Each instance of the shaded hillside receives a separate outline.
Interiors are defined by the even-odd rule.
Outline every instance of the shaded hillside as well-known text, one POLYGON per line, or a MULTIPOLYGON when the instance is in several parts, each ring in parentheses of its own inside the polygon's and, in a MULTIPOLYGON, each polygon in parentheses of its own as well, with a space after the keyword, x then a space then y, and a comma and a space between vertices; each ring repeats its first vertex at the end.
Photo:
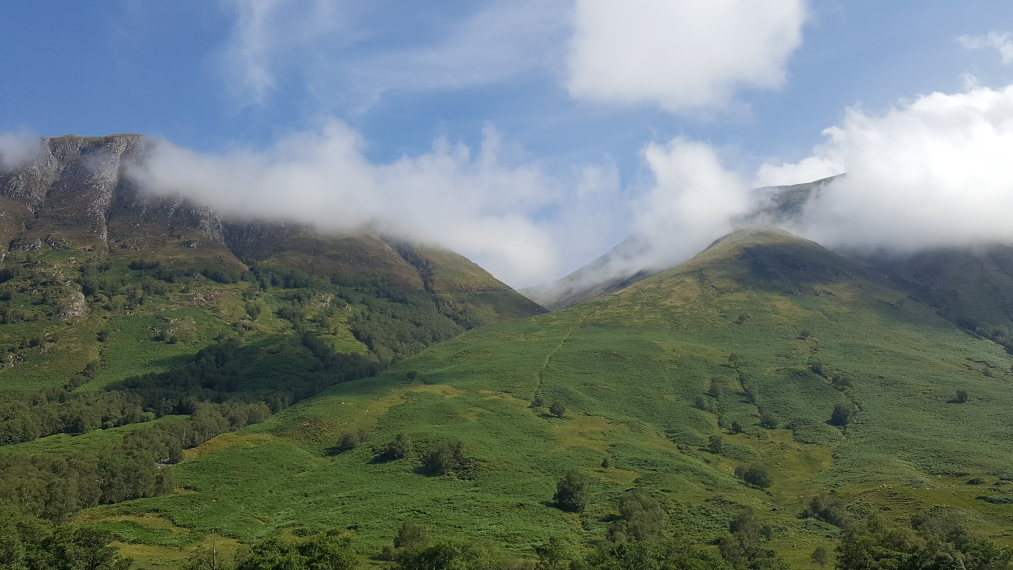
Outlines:
POLYGON ((635 491, 660 505, 660 536, 678 536, 714 553, 736 540, 778 553, 791 568, 817 567, 809 555, 821 545, 832 550, 843 537, 868 535, 872 546, 885 528, 910 529, 912 519, 960 524, 975 536, 1010 543, 1003 530, 1013 526, 1007 484, 1013 462, 1010 356, 994 343, 967 334, 905 294, 869 278, 864 269, 810 242, 776 230, 749 230, 727 236, 690 261, 600 299, 547 315, 478 329, 431 348, 371 380, 344 383, 261 424, 194 449, 175 470, 184 492, 90 511, 84 517, 98 527, 126 533, 121 521, 135 521, 148 537, 123 550, 154 561, 180 556, 213 532, 245 543, 286 529, 354 528, 357 548, 372 553, 395 537, 402 520, 411 519, 437 537, 486 543, 528 559, 551 536, 580 549, 604 540, 625 518, 618 505, 635 491), (577 514, 561 510, 552 500, 558 482, 571 469, 588 477, 587 506, 577 514), (459 442, 446 474, 433 474, 425 460, 446 441, 459 442), (734 520, 750 512, 758 533, 748 538, 734 520))

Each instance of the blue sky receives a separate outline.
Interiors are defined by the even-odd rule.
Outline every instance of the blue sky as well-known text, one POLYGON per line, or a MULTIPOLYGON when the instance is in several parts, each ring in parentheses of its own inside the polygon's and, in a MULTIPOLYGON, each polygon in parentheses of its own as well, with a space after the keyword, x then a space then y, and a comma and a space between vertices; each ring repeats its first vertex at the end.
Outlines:
MULTIPOLYGON (((664 178, 677 187, 701 173, 666 178, 648 150, 679 163, 674 141, 703 145, 727 181, 749 185, 765 179, 757 174, 765 165, 793 164, 820 153, 826 128, 845 123, 849 107, 878 118, 934 91, 957 95, 977 85, 1000 90, 1012 81, 1013 67, 1001 51, 1013 26, 1013 3, 1003 0, 897 0, 714 0, 728 11, 715 13, 691 0, 639 0, 609 5, 601 0, 441 0, 432 2, 291 0, 183 0, 172 2, 40 0, 8 4, 0 24, 0 69, 7 81, 0 93, 0 131, 43 135, 139 132, 163 138, 192 152, 188 160, 215 161, 215 175, 200 183, 222 208, 245 198, 240 190, 211 188, 228 184, 228 168, 243 168, 242 156, 256 155, 260 162, 285 163, 283 147, 310 136, 318 144, 349 139, 356 161, 374 170, 349 174, 369 179, 361 192, 374 192, 378 180, 401 180, 390 167, 398 163, 436 185, 416 190, 432 202, 441 199, 439 184, 474 184, 490 194, 457 215, 474 217, 451 238, 440 236, 448 221, 433 227, 410 220, 408 235, 454 247, 490 267, 513 284, 527 285, 570 271, 649 223, 641 210, 664 178), (627 46, 674 31, 689 36, 698 28, 708 31, 695 40, 656 42, 639 51, 627 46), (499 224, 505 233, 469 249, 468 229, 499 224), (506 197, 513 185, 527 183, 541 190, 506 197), (482 148, 496 157, 497 169, 481 165, 482 148), (495 244, 518 235, 515 252, 495 244), (743 14, 749 4, 763 6, 762 14, 743 14), (628 58, 611 68, 603 60, 628 58), (688 92, 713 80, 712 89, 688 92), (574 206, 590 192, 596 198, 574 206)), ((369 209, 360 221, 394 232, 394 222, 369 209)), ((314 163, 288 157, 306 171, 334 161, 322 155, 314 163)), ((323 220, 293 211, 287 215, 317 223, 323 220)), ((780 174, 804 176, 809 170, 794 168, 780 174)), ((159 180, 167 192, 179 180, 159 180)), ((474 198, 448 191, 459 202, 474 198)), ((322 182, 314 192, 331 192, 322 182)))

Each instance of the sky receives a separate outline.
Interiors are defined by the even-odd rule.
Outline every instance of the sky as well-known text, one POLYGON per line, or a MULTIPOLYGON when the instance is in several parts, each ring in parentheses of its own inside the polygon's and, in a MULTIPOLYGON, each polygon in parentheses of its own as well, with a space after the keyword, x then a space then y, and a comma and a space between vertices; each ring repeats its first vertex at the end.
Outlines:
POLYGON ((756 186, 805 182, 845 171, 849 174, 811 204, 792 230, 832 246, 889 247, 903 250, 1013 239, 1002 215, 1013 203, 1013 4, 1005 0, 623 0, 435 0, 430 2, 322 0, 178 0, 173 2, 39 0, 10 4, 0 22, 0 169, 19 162, 31 136, 140 132, 164 141, 131 173, 154 192, 181 193, 211 204, 227 215, 291 219, 339 232, 368 229, 441 245, 465 254, 511 285, 522 287, 558 279, 635 234, 656 245, 641 264, 658 267, 682 261, 733 227, 735 218, 757 206, 756 186))

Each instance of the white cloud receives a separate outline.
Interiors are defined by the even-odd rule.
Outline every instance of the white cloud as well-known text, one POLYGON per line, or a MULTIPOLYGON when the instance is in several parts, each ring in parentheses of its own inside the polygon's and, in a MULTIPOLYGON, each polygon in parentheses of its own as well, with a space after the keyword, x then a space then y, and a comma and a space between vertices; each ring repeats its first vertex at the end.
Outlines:
POLYGON ((309 61, 315 49, 323 48, 322 41, 345 43, 351 39, 341 37, 341 32, 346 31, 346 22, 339 3, 322 0, 221 0, 225 8, 235 15, 234 28, 222 54, 220 63, 233 96, 244 106, 263 104, 278 87, 277 69, 294 61, 309 61))
MULTIPOLYGON (((445 24, 445 33, 417 41, 418 30, 393 18, 380 22, 367 16, 369 11, 383 9, 362 4, 321 0, 224 0, 235 18, 234 29, 221 58, 234 95, 245 105, 265 104, 274 92, 281 90, 282 75, 289 74, 325 109, 338 105, 369 106, 386 92, 395 90, 412 91, 458 88, 495 83, 534 69, 550 69, 561 64, 570 0, 491 0, 471 14, 445 24), (377 31, 385 26, 403 30, 394 40, 377 31)), ((398 9, 397 3, 390 3, 387 9, 398 9)))
POLYGON ((806 0, 626 0, 576 0, 575 29, 570 48, 568 88, 574 97, 607 103, 655 105, 670 112, 726 106, 740 88, 778 88, 785 82, 785 62, 802 40, 802 27, 806 19, 806 0))
POLYGON ((324 78, 329 75, 346 84, 345 89, 359 93, 368 101, 389 90, 415 90, 452 89, 498 82, 532 70, 550 68, 559 64, 566 30, 567 0, 501 0, 489 4, 470 17, 457 24, 440 40, 432 43, 384 51, 349 61, 341 70, 319 69, 317 75, 324 78))
POLYGON ((752 198, 746 183, 737 175, 723 166, 715 150, 710 145, 681 139, 675 139, 664 145, 650 144, 644 152, 645 160, 653 175, 653 185, 635 206, 635 236, 648 246, 643 256, 631 260, 637 270, 647 267, 664 268, 689 259, 716 239, 734 229, 733 220, 749 211, 752 206, 752 198))
POLYGON ((495 132, 489 129, 479 150, 439 140, 429 152, 378 165, 364 158, 362 137, 342 123, 331 120, 318 131, 297 134, 264 151, 244 151, 221 155, 201 155, 165 142, 157 143, 143 163, 136 166, 131 174, 145 187, 157 193, 180 194, 210 205, 225 215, 253 218, 284 219, 312 224, 331 231, 377 231, 441 245, 464 254, 509 283, 523 287, 557 276, 561 263, 602 251, 611 235, 602 231, 604 221, 583 214, 592 211, 615 218, 617 212, 608 208, 617 201, 618 177, 611 166, 594 165, 560 177, 552 176, 518 150, 503 143, 495 132), (581 243, 570 241, 569 236, 582 236, 581 243))
POLYGON ((26 132, 0 133, 0 171, 14 169, 37 156, 42 150, 40 139, 36 136, 26 132))
POLYGON ((840 174, 844 172, 844 168, 829 152, 827 156, 817 155, 807 157, 796 163, 762 164, 754 178, 753 186, 758 188, 762 187, 790 185, 819 180, 840 174))
MULTIPOLYGON (((870 114, 857 109, 849 110, 842 124, 824 131, 829 140, 815 150, 813 156, 795 165, 795 179, 800 182, 810 178, 812 163, 839 165, 848 174, 830 184, 804 208, 802 223, 793 229, 827 245, 894 249, 908 251, 941 246, 964 246, 993 241, 1013 242, 1013 225, 1010 221, 1013 199, 1013 85, 1000 89, 973 87, 959 94, 933 93, 907 101, 881 114, 870 114)), ((792 165, 777 166, 780 175, 791 179, 792 165)))
POLYGON ((1013 35, 1009 32, 991 31, 987 35, 977 36, 969 36, 967 35, 958 37, 957 40, 965 49, 995 49, 999 54, 1003 64, 1008 64, 1013 63, 1013 35))

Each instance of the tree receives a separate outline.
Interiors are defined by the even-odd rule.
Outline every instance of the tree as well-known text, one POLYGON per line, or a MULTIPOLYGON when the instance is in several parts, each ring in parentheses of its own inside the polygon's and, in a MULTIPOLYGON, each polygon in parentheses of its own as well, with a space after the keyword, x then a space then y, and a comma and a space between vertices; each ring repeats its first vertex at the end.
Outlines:
POLYGON ((811 556, 812 561, 822 568, 830 563, 831 557, 829 549, 823 545, 819 545, 813 552, 811 556))
POLYGON ((542 396, 535 395, 531 402, 530 407, 534 409, 541 409, 544 405, 544 400, 542 396))
POLYGON ((772 413, 768 411, 763 410, 761 413, 760 425, 767 429, 775 429, 779 427, 780 421, 778 417, 772 413))
POLYGON ((393 542, 395 548, 405 548, 424 545, 429 541, 428 533, 420 526, 409 520, 405 520, 393 542))
POLYGON ((838 403, 835 407, 831 416, 830 423, 837 426, 844 427, 850 424, 853 420, 858 411, 857 407, 852 403, 847 402, 843 403, 838 403))
POLYGON ((714 454, 720 454, 723 449, 723 438, 717 435, 713 435, 709 437, 708 445, 707 447, 708 451, 714 454))
POLYGON ((463 471, 470 468, 470 462, 465 456, 463 443, 458 440, 443 441, 436 449, 431 451, 424 456, 421 469, 423 473, 432 476, 445 475, 454 471, 463 471))
POLYGON ((392 461, 406 458, 412 453, 412 445, 410 437, 402 433, 398 433, 394 439, 387 444, 376 451, 375 458, 380 461, 392 461))
POLYGON ((958 403, 965 403, 969 401, 969 394, 967 390, 961 389, 956 391, 955 402, 958 403))
POLYGON ((773 478, 764 468, 757 466, 739 466, 735 472, 738 477, 747 483, 761 489, 767 489, 773 485, 773 478))
POLYGON ((183 566, 183 570, 225 570, 231 567, 224 561, 222 554, 218 552, 216 545, 213 544, 211 548, 198 548, 187 560, 183 566))
POLYGON ((296 537, 289 539, 270 538, 253 546, 237 563, 236 570, 288 570, 303 569, 352 570, 358 567, 358 558, 355 554, 349 538, 341 531, 331 530, 304 537, 296 537))
POLYGON ((566 414, 566 409, 563 404, 557 401, 554 401, 549 408, 550 413, 558 418, 563 418, 566 414))
POLYGON ((572 512, 582 512, 586 507, 588 500, 588 478, 583 474, 576 471, 569 471, 557 484, 557 489, 553 499, 557 507, 565 511, 572 512))
POLYGON ((641 541, 658 538, 661 534, 666 517, 666 513, 657 499, 638 491, 623 496, 619 503, 620 519, 609 528, 609 539, 614 542, 641 541))

